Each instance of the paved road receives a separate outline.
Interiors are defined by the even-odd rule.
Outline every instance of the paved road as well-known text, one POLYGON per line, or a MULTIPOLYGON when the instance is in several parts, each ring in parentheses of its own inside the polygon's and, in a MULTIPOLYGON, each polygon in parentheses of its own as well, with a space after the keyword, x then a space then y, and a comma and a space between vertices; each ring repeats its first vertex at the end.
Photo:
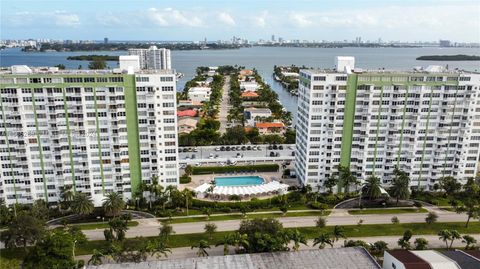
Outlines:
MULTIPOLYGON (((360 240, 364 241, 368 243, 373 243, 377 241, 385 241, 390 249, 398 248, 397 242, 400 236, 379 236, 375 237, 368 237, 348 238, 348 240, 360 240)), ((192 249, 189 247, 183 247, 181 248, 176 248, 172 249, 172 253, 166 258, 161 259, 170 259, 189 258, 196 257, 196 249, 192 249)), ((439 239, 437 235, 414 235, 411 240, 412 245, 416 238, 421 237, 425 238, 429 243, 429 248, 440 248, 445 247, 445 243, 439 239)), ((211 246, 211 249, 207 250, 210 256, 219 256, 223 255, 223 246, 211 246)), ((300 246, 300 250, 315 249, 318 247, 313 245, 313 240, 308 240, 308 246, 302 245, 300 246)), ((455 240, 452 246, 456 248, 460 247, 464 247, 465 244, 460 241, 462 240, 455 240)), ((334 243, 334 248, 339 248, 343 246, 345 240, 341 240, 334 243)), ((77 258, 82 259, 86 261, 90 258, 90 255, 84 255, 82 256, 77 256, 77 258)), ((474 234, 473 236, 480 242, 480 234, 474 234)), ((233 248, 230 247, 230 254, 234 254, 233 248)), ((154 258, 149 258, 149 260, 157 260, 154 258)))
MULTIPOLYGON (((334 210, 333 214, 327 217, 327 225, 356 225, 362 219, 364 224, 390 224, 392 216, 397 216, 401 223, 424 223, 427 213, 388 214, 364 215, 350 215, 344 210, 334 210)), ((138 226, 130 228, 127 232, 126 237, 149 236, 153 236, 158 235, 160 225, 156 219, 140 219, 138 226)), ((285 227, 308 227, 315 226, 315 221, 318 217, 308 216, 303 217, 291 217, 277 218, 285 227)), ((191 223, 182 223, 172 224, 174 230, 177 234, 200 233, 204 233, 204 227, 207 222, 193 222, 191 223)), ((438 222, 464 222, 466 219, 466 215, 440 210, 436 208, 430 207, 428 211, 434 211, 439 215, 438 222)), ((219 231, 232 231, 238 229, 241 220, 229 220, 227 221, 213 221, 217 226, 219 231)), ((84 232, 89 240, 104 240, 103 229, 85 230, 84 232)))
POLYGON ((222 134, 226 132, 227 124, 227 120, 228 112, 230 108, 229 103, 230 82, 230 76, 225 76, 224 85, 223 84, 222 100, 220 106, 219 113, 219 117, 220 125, 219 132, 222 134))

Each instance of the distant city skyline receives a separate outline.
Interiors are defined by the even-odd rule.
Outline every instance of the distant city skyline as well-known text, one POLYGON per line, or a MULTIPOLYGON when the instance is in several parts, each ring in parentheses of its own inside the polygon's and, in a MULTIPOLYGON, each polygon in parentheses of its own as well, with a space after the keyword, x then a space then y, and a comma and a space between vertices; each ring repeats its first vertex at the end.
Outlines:
POLYGON ((235 36, 251 40, 265 39, 269 40, 272 35, 286 39, 339 41, 357 39, 376 41, 380 38, 385 41, 394 40, 409 42, 418 41, 436 41, 444 39, 460 42, 480 42, 480 2, 471 0, 426 0, 422 1, 404 0, 380 1, 376 0, 316 1, 304 0, 294 1, 278 1, 268 0, 260 1, 246 0, 241 2, 207 1, 195 1, 191 0, 177 1, 124 0, 120 1, 106 0, 102 1, 84 0, 61 1, 57 0, 34 1, 30 0, 2 0, 1 5, 1 25, 0 38, 5 39, 47 38, 56 39, 85 39, 102 40, 107 37, 111 40, 201 40, 227 40, 235 36))

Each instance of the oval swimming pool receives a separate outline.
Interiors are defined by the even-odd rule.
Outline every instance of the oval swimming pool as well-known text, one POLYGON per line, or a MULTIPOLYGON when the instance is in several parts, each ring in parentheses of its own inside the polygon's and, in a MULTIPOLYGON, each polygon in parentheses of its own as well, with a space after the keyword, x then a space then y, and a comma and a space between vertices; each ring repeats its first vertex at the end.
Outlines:
POLYGON ((241 186, 256 185, 260 185, 264 183, 264 181, 262 177, 256 176, 234 176, 230 177, 215 177, 214 179, 216 187, 217 186, 241 186))

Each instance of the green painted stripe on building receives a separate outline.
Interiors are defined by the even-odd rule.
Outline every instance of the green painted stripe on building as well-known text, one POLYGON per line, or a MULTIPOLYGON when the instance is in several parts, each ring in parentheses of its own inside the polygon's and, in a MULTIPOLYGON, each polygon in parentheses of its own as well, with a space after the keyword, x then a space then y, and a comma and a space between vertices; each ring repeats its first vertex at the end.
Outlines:
POLYGON ((423 166, 425 151, 428 133, 429 128, 429 124, 430 120, 431 110, 433 95, 433 91, 434 87, 431 87, 429 103, 429 106, 427 116, 427 120, 426 124, 425 135, 422 148, 422 155, 420 164, 420 168, 418 180, 418 188, 420 188, 421 179, 423 170, 423 166))
POLYGON ((32 96, 32 100, 34 116, 35 126, 37 139, 38 147, 39 147, 40 161, 42 174, 44 189, 45 200, 48 204, 48 195, 46 179, 45 174, 45 169, 43 151, 41 140, 39 127, 38 123, 38 119, 36 105, 35 97, 34 93, 34 89, 31 89, 32 96))
POLYGON ((101 143, 100 130, 98 113, 97 98, 96 91, 97 87, 93 87, 94 101, 94 105, 96 120, 96 128, 97 138, 99 157, 100 169, 102 184, 102 194, 105 194, 105 181, 103 164, 102 151, 101 143))
POLYGON ((403 144, 404 129, 405 125, 406 112, 407 108, 406 108, 408 100, 409 88, 410 87, 406 87, 406 91, 405 95, 403 111, 402 116, 402 121, 400 135, 399 147, 398 151, 397 162, 397 168, 400 169, 399 164, 401 156, 401 152, 403 144))
MULTIPOLYGON (((345 101, 344 117, 343 124, 342 137, 341 150, 340 161, 340 165, 346 167, 350 167, 351 155, 352 144, 353 138, 353 133, 355 113, 356 104, 357 88, 358 74, 349 74, 347 78, 347 85, 345 101)), ((343 185, 343 182, 339 182, 338 186, 339 192, 343 185)))
POLYGON ((128 152, 129 158, 130 178, 131 184, 131 188, 132 198, 139 191, 142 180, 141 166, 140 151, 139 128, 138 124, 137 101, 135 79, 135 75, 124 75, 125 99, 125 105, 127 125, 128 152))
POLYGON ((450 123, 449 134, 448 133, 447 146, 445 155, 444 166, 442 172, 442 177, 445 177, 445 174, 448 156, 449 148, 451 139, 451 135, 453 127, 453 125, 455 114, 457 103, 457 99, 458 91, 459 87, 457 85, 456 89, 455 94, 453 111, 452 115, 452 119, 450 123))
POLYGON ((66 92, 65 88, 62 88, 64 103, 64 108, 66 124, 67 132, 67 136, 69 148, 69 154, 72 178, 73 188, 73 192, 76 193, 76 189, 75 172, 75 168, 73 158, 72 143, 71 136, 71 132, 69 118, 67 106, 67 101, 66 92))
POLYGON ((16 180, 14 166, 12 159, 12 155, 11 153, 8 135, 8 131, 7 127, 6 118, 3 106, 3 98, 0 94, 0 105, 2 113, 2 116, 4 128, 6 142, 8 153, 9 160, 13 181, 14 190, 16 203, 18 204, 18 197, 16 185, 16 180))
POLYGON ((376 164, 377 155, 378 145, 378 140, 380 125, 380 119, 381 117, 383 97, 384 87, 381 87, 380 98, 379 106, 379 110, 377 114, 377 119, 376 134, 374 151, 373 168, 372 172, 372 176, 375 176, 376 164))

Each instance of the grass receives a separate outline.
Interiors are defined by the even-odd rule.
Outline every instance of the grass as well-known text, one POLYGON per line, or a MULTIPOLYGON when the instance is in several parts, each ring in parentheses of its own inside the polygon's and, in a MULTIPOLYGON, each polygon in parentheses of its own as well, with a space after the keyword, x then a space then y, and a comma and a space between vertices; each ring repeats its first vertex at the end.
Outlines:
MULTIPOLYGON (((81 230, 87 230, 100 229, 104 229, 109 227, 108 222, 103 222, 101 223, 97 223, 79 224, 74 224, 74 226, 79 227, 80 227, 81 230)), ((127 225, 129 227, 133 227, 138 226, 139 223, 136 221, 129 221, 127 225)))
MULTIPOLYGON (((422 235, 437 234, 440 230, 447 229, 453 229, 462 234, 476 234, 480 233, 480 222, 472 222, 467 229, 464 222, 455 222, 453 223, 436 223, 428 225, 424 223, 398 224, 386 224, 360 225, 355 225, 343 226, 347 238, 355 237, 386 236, 400 236, 408 229, 413 231, 414 235, 422 235)), ((188 247, 200 240, 206 240, 213 245, 220 243, 224 236, 232 232, 217 232, 213 234, 211 241, 209 240, 208 235, 204 233, 173 235, 170 237, 168 245, 172 248, 183 247, 188 247)), ((107 246, 107 241, 91 241, 79 246, 76 250, 76 255, 86 255, 91 254, 94 249, 101 249, 107 246)), ((333 227, 329 226, 321 229, 314 227, 287 228, 290 229, 297 229, 306 236, 307 239, 313 239, 321 232, 332 233, 333 227)), ((23 249, 3 249, 0 253, 1 259, 14 259, 21 260, 24 254, 23 249)), ((133 245, 145 239, 143 238, 132 238, 125 241, 126 244, 133 245)))
MULTIPOLYGON (((297 212, 288 212, 284 215, 281 213, 274 213, 252 214, 247 214, 246 218, 250 219, 253 218, 266 218, 271 217, 275 218, 282 217, 289 217, 312 216, 326 216, 331 212, 326 209, 322 215, 321 211, 297 212)), ((242 215, 233 215, 211 216, 208 221, 218 221, 235 220, 239 220, 244 219, 242 215)), ((189 217, 191 218, 172 219, 167 221, 170 223, 183 223, 203 221, 207 221, 206 217, 189 217)))
POLYGON ((395 214, 414 213, 426 213, 429 211, 423 208, 403 208, 397 209, 393 208, 391 209, 375 209, 355 210, 348 210, 348 213, 352 215, 356 215, 377 214, 395 214))

